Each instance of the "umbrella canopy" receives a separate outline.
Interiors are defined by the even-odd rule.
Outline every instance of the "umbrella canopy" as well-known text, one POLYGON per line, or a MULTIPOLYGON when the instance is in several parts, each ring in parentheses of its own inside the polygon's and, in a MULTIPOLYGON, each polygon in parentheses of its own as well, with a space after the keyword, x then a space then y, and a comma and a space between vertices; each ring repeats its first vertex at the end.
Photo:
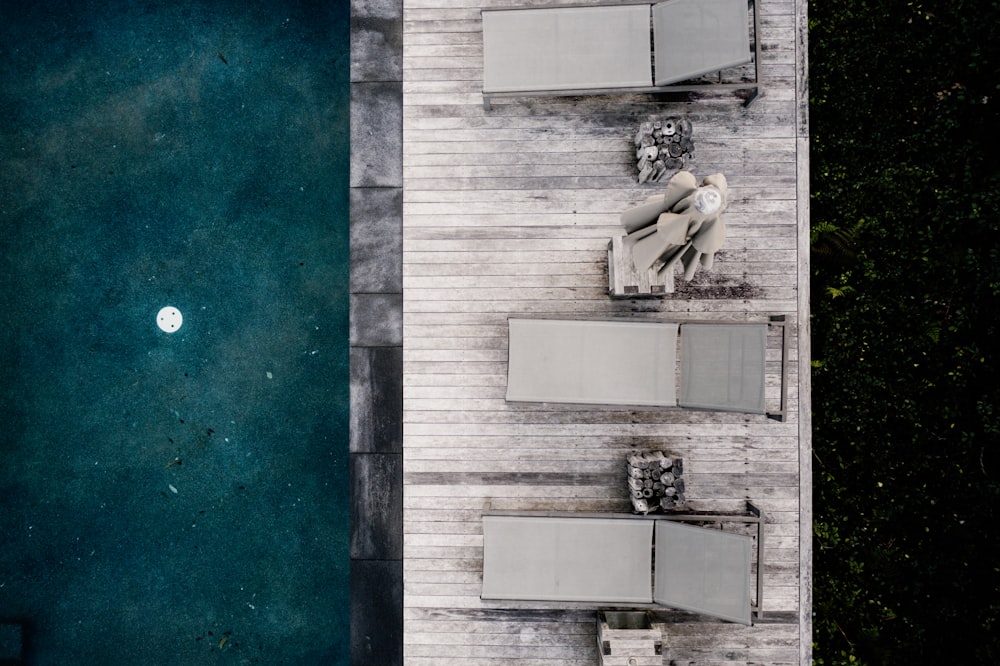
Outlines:
POLYGON ((679 260, 684 266, 686 279, 690 280, 700 266, 710 270, 714 260, 714 254, 721 248, 726 236, 725 225, 721 217, 726 208, 728 189, 725 177, 721 174, 708 175, 699 186, 691 172, 681 171, 674 175, 668 183, 658 216, 644 225, 631 219, 625 241, 630 247, 636 270, 646 271, 659 261, 668 266, 679 260))

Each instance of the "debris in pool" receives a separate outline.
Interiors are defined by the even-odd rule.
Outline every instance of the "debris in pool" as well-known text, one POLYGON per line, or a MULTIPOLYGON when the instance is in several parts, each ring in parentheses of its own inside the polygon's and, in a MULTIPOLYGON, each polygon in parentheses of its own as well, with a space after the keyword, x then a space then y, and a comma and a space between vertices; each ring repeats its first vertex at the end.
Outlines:
POLYGON ((178 492, 177 488, 172 485, 173 484, 168 484, 169 489, 175 494, 179 493, 178 492))
POLYGON ((173 466, 182 465, 182 459, 178 457, 176 457, 169 462, 164 466, 168 468, 173 466))
POLYGON ((273 379, 273 375, 272 372, 268 371, 267 370, 266 375, 267 379, 273 379))

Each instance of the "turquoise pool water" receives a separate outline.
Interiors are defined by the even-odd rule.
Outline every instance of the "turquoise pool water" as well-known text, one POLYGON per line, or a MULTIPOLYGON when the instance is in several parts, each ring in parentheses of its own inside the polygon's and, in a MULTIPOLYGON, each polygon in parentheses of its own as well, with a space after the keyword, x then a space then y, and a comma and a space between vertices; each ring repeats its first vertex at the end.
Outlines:
POLYGON ((0 621, 23 627, 31 664, 347 664, 349 659, 348 316, 349 2, 97 1, 2 3, 0 18, 0 218, 3 375, 0 483, 0 621), (164 305, 178 308, 184 321, 173 333, 158 329, 155 316, 164 305))

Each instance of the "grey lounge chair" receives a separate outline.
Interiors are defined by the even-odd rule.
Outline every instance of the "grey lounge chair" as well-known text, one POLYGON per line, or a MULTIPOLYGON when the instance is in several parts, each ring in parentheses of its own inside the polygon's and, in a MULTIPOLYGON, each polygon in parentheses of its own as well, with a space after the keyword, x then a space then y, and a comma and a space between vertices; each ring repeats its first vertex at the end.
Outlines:
POLYGON ((749 105, 759 92, 760 44, 756 0, 752 0, 754 49, 751 53, 748 0, 667 0, 658 2, 528 7, 482 10, 484 53, 483 97, 485 109, 491 109, 491 100, 501 97, 680 92, 716 90, 748 90, 744 105, 749 105), (677 85, 700 76, 752 62, 755 68, 752 82, 677 85), (653 49, 650 54, 651 25, 653 49))
POLYGON ((760 615, 762 598, 761 562, 764 516, 748 502, 746 515, 728 516, 690 514, 666 517, 636 516, 626 514, 520 513, 484 513, 483 600, 562 602, 638 607, 671 607, 751 625, 753 614, 760 615), (744 522, 756 524, 757 570, 754 585, 752 565, 754 537, 681 523, 695 520, 702 522, 744 522), (752 600, 751 587, 757 596, 752 600))
POLYGON ((614 320, 509 319, 508 379, 506 399, 511 402, 550 402, 687 408, 764 414, 781 421, 785 414, 787 338, 784 317, 772 317, 770 323, 645 322, 614 320), (768 326, 780 326, 782 337, 780 408, 776 410, 765 409, 765 356, 768 326))

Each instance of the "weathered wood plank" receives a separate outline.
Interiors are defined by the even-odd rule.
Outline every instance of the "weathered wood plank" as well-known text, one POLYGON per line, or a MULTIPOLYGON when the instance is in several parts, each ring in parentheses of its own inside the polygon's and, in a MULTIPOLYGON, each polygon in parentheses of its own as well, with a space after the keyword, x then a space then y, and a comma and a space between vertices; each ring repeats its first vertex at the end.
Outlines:
MULTIPOLYGON (((673 103, 639 95, 535 100, 501 105, 485 114, 480 93, 482 71, 481 0, 407 0, 404 9, 404 579, 405 664, 487 664, 491 666, 592 665, 597 657, 593 612, 550 605, 535 611, 503 603, 492 609, 480 599, 483 509, 627 511, 620 460, 631 447, 669 449, 684 455, 689 496, 703 510, 739 511, 748 497, 769 514, 764 560, 765 609, 790 612, 750 628, 713 622, 692 622, 690 613, 665 614, 673 643, 664 657, 704 664, 796 663, 803 648, 800 549, 808 540, 801 523, 801 415, 798 363, 808 363, 792 326, 788 422, 779 424, 749 415, 505 403, 507 317, 512 314, 583 317, 635 316, 740 319, 778 313, 808 317, 799 304, 808 296, 808 272, 803 273, 803 161, 800 40, 805 9, 793 0, 761 2, 764 92, 750 109, 740 109, 731 98, 710 96, 673 103), (650 303, 609 303, 604 249, 621 211, 661 189, 635 185, 628 133, 642 121, 682 114, 695 124, 695 174, 723 171, 730 180, 729 237, 711 275, 700 276, 678 297, 650 303)), ((485 7, 523 4, 518 0, 487 0, 485 7)), ((773 376, 779 357, 771 347, 767 367, 773 376)), ((780 386, 769 377, 768 396, 776 399, 780 386)))

